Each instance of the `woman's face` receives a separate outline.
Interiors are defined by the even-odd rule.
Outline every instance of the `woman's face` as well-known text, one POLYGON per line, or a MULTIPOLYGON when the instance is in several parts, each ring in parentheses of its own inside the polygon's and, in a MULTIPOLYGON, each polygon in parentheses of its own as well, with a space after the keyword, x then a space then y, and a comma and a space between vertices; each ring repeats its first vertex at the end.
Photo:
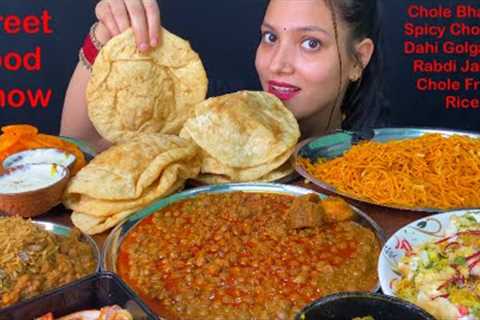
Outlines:
POLYGON ((338 51, 331 11, 325 1, 315 0, 271 0, 267 9, 261 29, 262 39, 257 49, 256 60, 256 67, 263 89, 280 98, 299 120, 312 116, 333 107, 338 94, 342 97, 354 67, 353 57, 347 52, 346 43, 347 36, 345 27, 337 16, 337 25, 339 51, 338 51), (342 55, 342 86, 340 89, 340 66, 338 53, 342 55))

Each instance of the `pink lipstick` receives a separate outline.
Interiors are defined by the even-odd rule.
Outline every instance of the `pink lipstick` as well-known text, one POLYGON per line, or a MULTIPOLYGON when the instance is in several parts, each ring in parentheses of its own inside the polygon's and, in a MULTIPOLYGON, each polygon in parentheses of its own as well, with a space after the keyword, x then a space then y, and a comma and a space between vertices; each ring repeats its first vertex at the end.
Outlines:
POLYGON ((286 101, 291 99, 299 93, 301 89, 295 86, 291 85, 287 83, 274 81, 269 81, 268 84, 268 92, 276 96, 283 101, 286 101))

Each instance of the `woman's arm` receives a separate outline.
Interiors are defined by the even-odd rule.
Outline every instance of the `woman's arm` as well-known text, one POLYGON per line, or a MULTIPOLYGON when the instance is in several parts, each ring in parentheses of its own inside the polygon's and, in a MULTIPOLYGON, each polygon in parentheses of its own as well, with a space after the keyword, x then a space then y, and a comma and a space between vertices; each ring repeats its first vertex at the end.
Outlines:
MULTIPOLYGON (((157 45, 159 41, 158 36, 161 28, 159 7, 156 0, 101 0, 96 7, 96 15, 99 21, 95 33, 96 38, 102 43, 106 43, 112 37, 124 31, 131 26, 133 28, 136 38, 137 46, 141 51, 145 51, 157 45)), ((111 144, 100 136, 89 119, 88 115, 86 97, 86 89, 90 76, 90 72, 82 63, 78 63, 71 78, 66 92, 62 114, 60 134, 77 138, 84 140, 99 151, 104 150, 111 144)))
MULTIPOLYGON (((60 133, 61 135, 74 137, 83 140, 99 151, 104 150, 111 144, 100 136, 89 119, 87 110, 86 89, 90 76, 90 72, 80 61, 77 65, 71 78, 66 92, 62 114, 60 133)), ((95 31, 96 38, 102 43, 106 43, 110 38, 109 30, 100 22, 95 31)))

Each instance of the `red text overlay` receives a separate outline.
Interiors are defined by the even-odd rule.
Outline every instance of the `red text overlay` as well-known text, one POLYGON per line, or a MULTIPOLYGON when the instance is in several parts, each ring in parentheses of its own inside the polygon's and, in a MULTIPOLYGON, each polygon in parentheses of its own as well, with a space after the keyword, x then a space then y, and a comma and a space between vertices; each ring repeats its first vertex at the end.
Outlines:
MULTIPOLYGON (((49 35, 54 32, 51 26, 52 18, 48 10, 43 10, 41 13, 23 16, 13 15, 0 15, 0 32, 6 35, 18 37, 36 35, 49 35)), ((26 51, 20 52, 14 48, 5 45, 0 48, 0 72, 5 72, 10 73, 14 72, 25 71, 33 76, 37 73, 42 70, 42 47, 37 45, 26 51)), ((52 88, 12 88, 7 90, 0 88, 0 109, 12 108, 15 109, 28 107, 34 109, 43 109, 47 108, 52 96, 52 88)))
POLYGON ((403 27, 403 53, 411 58, 411 69, 415 76, 415 85, 417 90, 426 94, 434 94, 442 99, 443 107, 450 110, 475 109, 480 109, 480 100, 477 94, 480 88, 480 4, 472 5, 461 4, 449 6, 442 5, 428 6, 417 4, 409 5, 406 13, 408 18, 403 27))

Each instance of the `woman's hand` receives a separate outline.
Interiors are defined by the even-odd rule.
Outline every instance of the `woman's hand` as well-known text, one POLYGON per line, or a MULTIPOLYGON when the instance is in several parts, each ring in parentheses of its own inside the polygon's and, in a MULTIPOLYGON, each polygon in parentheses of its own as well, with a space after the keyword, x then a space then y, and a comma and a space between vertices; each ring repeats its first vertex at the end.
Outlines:
POLYGON ((110 37, 116 36, 130 27, 133 29, 138 49, 146 52, 149 48, 156 47, 160 41, 159 37, 161 26, 159 5, 156 0, 102 0, 97 5, 95 9, 96 17, 108 31, 110 37))

